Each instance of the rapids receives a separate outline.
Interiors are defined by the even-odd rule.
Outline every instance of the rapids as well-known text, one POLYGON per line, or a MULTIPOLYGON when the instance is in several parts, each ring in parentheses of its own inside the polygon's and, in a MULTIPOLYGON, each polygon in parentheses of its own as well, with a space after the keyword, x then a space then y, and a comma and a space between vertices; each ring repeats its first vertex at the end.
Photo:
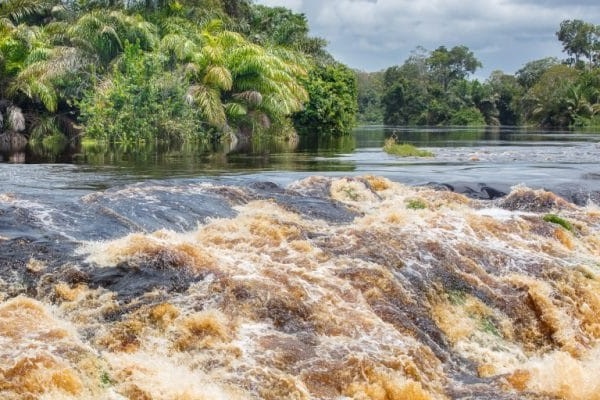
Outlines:
POLYGON ((0 399, 374 399, 600 399, 600 209, 587 199, 576 204, 545 190, 519 185, 487 200, 450 191, 445 185, 411 186, 383 177, 360 173, 346 176, 304 176, 284 182, 247 182, 242 179, 144 181, 103 188, 93 176, 87 182, 53 182, 52 190, 39 190, 25 177, 12 185, 26 189, 0 191, 0 399))

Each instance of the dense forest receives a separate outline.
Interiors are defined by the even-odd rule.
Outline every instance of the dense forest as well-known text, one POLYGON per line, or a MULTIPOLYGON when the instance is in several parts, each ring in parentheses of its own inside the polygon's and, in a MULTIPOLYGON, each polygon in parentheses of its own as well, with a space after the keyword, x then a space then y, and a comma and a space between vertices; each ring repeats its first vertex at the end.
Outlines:
POLYGON ((325 50, 326 40, 309 36, 306 17, 285 8, 256 5, 249 0, 80 0, 76 1, 48 0, 5 0, 0 2, 0 134, 0 139, 13 141, 79 137, 125 143, 171 140, 211 141, 231 138, 235 140, 259 136, 295 137, 296 132, 340 136, 348 133, 355 124, 357 87, 355 72, 333 59, 325 50))
POLYGON ((552 57, 532 61, 527 63, 513 75, 495 70, 484 83, 469 78, 482 64, 466 46, 456 46, 449 49, 443 46, 431 51, 418 47, 402 65, 390 67, 383 71, 372 73, 357 71, 359 94, 359 119, 361 123, 373 123, 393 125, 527 125, 546 127, 573 127, 600 126, 600 26, 579 20, 565 20, 560 25, 556 34, 567 56, 564 60, 552 57))
POLYGON ((600 27, 580 20, 563 20, 556 34, 568 58, 561 60, 551 57, 528 62, 512 76, 495 70, 484 83, 470 77, 482 64, 466 46, 439 47, 431 52, 419 46, 404 63, 376 73, 354 71, 336 60, 326 51, 326 40, 310 36, 306 16, 282 7, 266 7, 247 0, 4 0, 0 2, 0 142, 88 139, 124 143, 190 140, 207 143, 224 140, 242 140, 259 137, 294 139, 298 133, 328 136, 346 136, 355 125, 358 112, 359 122, 394 125, 532 125, 548 127, 600 126, 600 27))

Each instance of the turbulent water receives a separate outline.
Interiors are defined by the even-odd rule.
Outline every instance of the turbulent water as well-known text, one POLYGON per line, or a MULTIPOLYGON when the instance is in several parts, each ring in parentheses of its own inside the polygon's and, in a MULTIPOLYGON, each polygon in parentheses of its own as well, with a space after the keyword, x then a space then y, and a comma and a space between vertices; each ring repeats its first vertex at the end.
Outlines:
MULTIPOLYGON (((427 142, 437 155, 432 159, 399 159, 383 154, 378 144, 358 143, 358 150, 340 154, 298 154, 292 158, 268 154, 255 158, 259 172, 207 176, 208 165, 185 162, 176 165, 94 166, 59 164, 0 164, 0 399, 155 399, 355 399, 360 400, 441 399, 600 399, 600 182, 595 139, 554 138, 536 146, 526 141, 453 139, 450 146, 441 146, 439 137, 427 142), (172 175, 158 176, 162 167, 172 175)), ((219 164, 218 168, 234 170, 236 166, 219 164)))
POLYGON ((25 198, 13 193, 0 193, 0 397, 4 399, 378 399, 600 399, 600 209, 591 203, 580 207, 549 192, 520 187, 494 200, 476 200, 438 187, 413 187, 368 175, 348 177, 311 176, 282 185, 266 182, 241 183, 183 180, 128 184, 105 190, 86 190, 87 194, 45 192, 25 198), (71 198, 69 207, 49 209, 43 202, 61 205, 61 198, 71 198))

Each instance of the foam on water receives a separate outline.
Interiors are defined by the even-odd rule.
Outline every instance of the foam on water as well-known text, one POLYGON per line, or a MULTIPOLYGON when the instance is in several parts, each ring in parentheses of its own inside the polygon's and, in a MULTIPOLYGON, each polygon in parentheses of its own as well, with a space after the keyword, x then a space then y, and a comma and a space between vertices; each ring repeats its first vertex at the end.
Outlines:
POLYGON ((436 399, 468 397, 483 399, 551 398, 596 399, 600 390, 600 214, 596 206, 578 207, 547 192, 518 187, 508 197, 485 203, 451 192, 405 186, 377 176, 346 178, 310 177, 288 185, 286 196, 321 198, 356 215, 352 220, 334 222, 295 211, 284 203, 285 197, 252 199, 244 189, 226 191, 235 216, 208 218, 194 230, 182 233, 162 228, 151 233, 132 233, 114 240, 86 243, 79 248, 81 273, 50 279, 55 272, 41 268, 37 295, 4 300, 0 307, 0 360, 0 395, 7 398, 120 398, 145 399, 436 399), (124 296, 127 286, 109 285, 93 276, 113 269, 149 272, 188 279, 187 285, 135 285, 135 296, 124 296), (35 360, 35 373, 15 374, 14 359, 35 360), (572 231, 543 219, 550 212, 570 222, 572 231))

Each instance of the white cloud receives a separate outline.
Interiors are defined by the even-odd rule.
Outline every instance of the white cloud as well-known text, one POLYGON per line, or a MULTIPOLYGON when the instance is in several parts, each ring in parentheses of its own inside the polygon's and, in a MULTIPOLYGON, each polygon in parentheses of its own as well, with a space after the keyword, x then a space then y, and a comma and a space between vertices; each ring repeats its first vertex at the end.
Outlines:
POLYGON ((572 0, 568 2, 557 0, 379 0, 315 0, 293 1, 259 0, 263 5, 276 3, 306 14, 313 34, 325 38, 329 43, 328 49, 336 58, 352 67, 368 70, 378 70, 404 61, 415 47, 421 45, 430 50, 443 46, 467 45, 484 64, 483 73, 487 76, 492 70, 499 69, 512 73, 528 61, 548 56, 561 56, 561 46, 555 35, 561 20, 577 18, 596 23, 600 20, 600 8, 595 0, 572 0))

